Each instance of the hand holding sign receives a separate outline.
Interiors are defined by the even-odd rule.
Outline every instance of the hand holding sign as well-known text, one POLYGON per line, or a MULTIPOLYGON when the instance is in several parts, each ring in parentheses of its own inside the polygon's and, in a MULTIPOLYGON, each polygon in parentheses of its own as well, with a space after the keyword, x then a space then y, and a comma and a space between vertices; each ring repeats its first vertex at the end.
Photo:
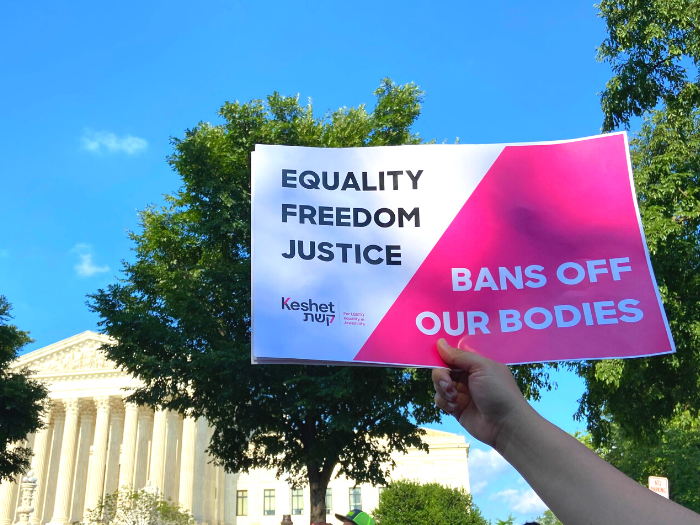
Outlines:
POLYGON ((453 415, 468 432, 477 439, 495 448, 501 432, 509 426, 509 419, 520 412, 531 409, 520 392, 508 368, 472 352, 451 348, 443 338, 436 343, 440 357, 450 369, 433 369, 432 378, 436 389, 435 402, 440 408, 453 415))
MULTIPOLYGON (((562 522, 570 525, 608 523, 636 525, 650 525, 660 523, 697 524, 700 516, 673 502, 659 498, 641 485, 607 463, 577 440, 542 418, 523 398, 508 367, 470 351, 451 348, 443 338, 438 343, 438 353, 451 369, 434 369, 432 376, 436 392, 435 399, 437 406, 455 416, 463 427, 474 437, 490 445, 520 473, 537 494, 562 522)), ((649 477, 649 488, 663 494, 664 487, 668 498, 667 479, 649 477)))

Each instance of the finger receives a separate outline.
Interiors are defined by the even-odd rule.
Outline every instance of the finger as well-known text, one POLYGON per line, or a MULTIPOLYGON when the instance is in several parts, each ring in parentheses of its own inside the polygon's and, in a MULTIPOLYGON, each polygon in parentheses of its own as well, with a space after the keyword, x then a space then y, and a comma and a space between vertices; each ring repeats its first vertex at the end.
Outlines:
POLYGON ((453 401, 457 394, 453 381, 450 375, 450 371, 446 369, 434 369, 432 373, 432 377, 435 389, 439 393, 449 400, 453 401))
POLYGON ((469 391, 468 381, 469 375, 467 372, 457 369, 459 370, 450 370, 450 377, 455 388, 458 394, 461 393, 468 393, 469 391))
POLYGON ((485 358, 472 351, 466 351, 451 347, 443 337, 438 341, 437 346, 438 352, 442 360, 451 368, 457 368, 468 372, 474 366, 485 362, 485 358))
POLYGON ((441 394, 436 393, 434 397, 434 401, 437 406, 444 411, 451 415, 453 415, 457 407, 456 403, 449 401, 440 395, 441 394))
POLYGON ((432 370, 432 381, 437 384, 441 381, 452 382, 452 377, 450 369, 440 368, 436 368, 432 370))

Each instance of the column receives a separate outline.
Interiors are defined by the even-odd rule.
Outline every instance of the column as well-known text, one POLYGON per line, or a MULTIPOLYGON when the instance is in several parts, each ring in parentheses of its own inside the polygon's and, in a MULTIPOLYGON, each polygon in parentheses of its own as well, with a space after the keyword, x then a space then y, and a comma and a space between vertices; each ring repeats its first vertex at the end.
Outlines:
POLYGON ((65 412, 63 408, 63 403, 59 401, 54 406, 53 412, 54 416, 54 427, 52 437, 50 457, 46 479, 43 485, 43 514, 40 518, 41 523, 47 523, 52 518, 55 500, 56 488, 58 481, 58 473, 60 464, 61 450, 65 424, 65 412))
POLYGON ((179 417, 178 413, 171 410, 166 410, 166 424, 164 456, 163 493, 166 500, 174 500, 176 496, 174 490, 177 461, 177 434, 179 417))
MULTIPOLYGON (((15 476, 15 480, 11 482, 6 480, 0 483, 0 525, 12 525, 14 518, 19 487, 18 482, 20 478, 19 476, 15 476)), ((15 444, 11 444, 9 448, 11 449, 15 447, 15 444)))
POLYGON ((149 480, 152 486, 156 486, 163 491, 164 462, 166 431, 166 418, 167 414, 164 410, 160 409, 155 412, 153 430, 153 435, 151 445, 151 453, 149 473, 149 480))
MULTIPOLYGON (((205 480, 204 485, 205 489, 204 500, 204 522, 210 525, 216 525, 216 477, 215 468, 216 468, 212 462, 213 459, 209 453, 205 453, 205 480)), ((207 445, 211 444, 211 439, 213 435, 213 428, 207 425, 206 435, 207 437, 207 445)))
POLYGON ((38 485, 35 494, 33 505, 35 509, 31 516, 29 521, 30 525, 39 525, 43 510, 43 499, 47 482, 47 477, 51 442, 53 427, 51 420, 51 411, 47 411, 42 418, 44 426, 38 433, 35 442, 31 464, 31 468, 38 480, 38 485))
POLYGON ((207 434, 207 424, 205 418, 199 418, 196 422, 196 434, 195 441, 193 473, 194 485, 192 507, 192 514, 197 523, 202 523, 204 518, 204 494, 206 458, 205 451, 208 445, 207 434))
POLYGON ((90 456, 90 450, 93 438, 95 418, 95 412, 92 406, 91 407, 86 400, 82 403, 80 414, 80 427, 76 461, 76 467, 74 475, 74 481, 70 521, 73 523, 82 519, 85 500, 88 471, 90 456))
POLYGON ((149 442, 151 435, 151 430, 153 411, 147 407, 143 407, 139 410, 136 455, 134 470, 134 489, 139 490, 145 486, 148 473, 149 459, 149 442))
POLYGON ((119 484, 119 488, 126 487, 133 487, 134 473, 134 468, 136 457, 139 407, 136 403, 127 402, 125 405, 125 421, 124 432, 122 442, 122 463, 120 469, 119 484))
POLYGON ((83 516, 83 521, 87 521, 87 515, 88 511, 95 509, 99 503, 103 493, 104 479, 109 434, 110 414, 110 396, 101 396, 93 398, 96 408, 96 420, 93 445, 92 459, 87 478, 87 490, 84 507, 81 511, 83 516))
POLYGON ((76 398, 69 398, 63 400, 65 411, 65 420, 63 438, 61 446, 60 459, 53 515, 51 523, 57 525, 69 525, 70 500, 72 493, 73 475, 75 464, 76 448, 78 433, 79 411, 79 400, 76 398))
POLYGON ((203 523, 207 525, 215 525, 215 519, 213 515, 213 504, 215 497, 214 493, 216 485, 212 486, 212 466, 210 462, 211 460, 209 454, 205 454, 205 468, 204 491, 203 523))
POLYGON ((216 497, 217 513, 217 523, 220 525, 225 525, 225 496, 226 492, 225 479, 226 474, 224 469, 221 465, 216 467, 217 481, 216 497))
POLYGON ((177 422, 177 436, 178 434, 176 453, 176 459, 175 474, 173 478, 173 501, 178 502, 180 485, 180 476, 182 451, 182 447, 183 417, 178 413, 177 422))
POLYGON ((226 472, 225 475, 224 511, 224 521, 225 525, 232 525, 236 523, 237 481, 239 474, 235 474, 226 472))
POLYGON ((192 417, 185 417, 183 423, 180 475, 179 500, 180 505, 186 510, 192 512, 193 508, 194 471, 196 436, 196 420, 192 417))
POLYGON ((120 457, 121 449, 121 441, 123 433, 124 419, 124 407, 121 399, 112 399, 109 441, 107 456, 107 462, 105 476, 103 497, 113 493, 118 490, 119 470, 120 457))

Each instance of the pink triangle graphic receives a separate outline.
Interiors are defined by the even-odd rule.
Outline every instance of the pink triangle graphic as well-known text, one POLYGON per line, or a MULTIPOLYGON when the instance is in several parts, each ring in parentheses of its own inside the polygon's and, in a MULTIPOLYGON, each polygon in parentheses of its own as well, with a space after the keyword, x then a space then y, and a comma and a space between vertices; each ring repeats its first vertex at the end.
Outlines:
MULTIPOLYGON (((625 357, 670 352, 672 348, 651 276, 638 223, 629 176, 624 137, 620 134, 559 144, 506 147, 356 356, 355 361, 443 367, 434 347, 438 337, 445 337, 452 345, 472 348, 481 354, 505 363, 518 363, 587 358, 625 357), (482 289, 457 292, 452 289, 452 268, 468 268, 475 285, 481 267, 487 267, 498 284, 500 266, 513 273, 518 265, 524 270, 529 265, 541 265, 548 282, 543 287, 516 289, 511 285, 505 290, 482 289), (519 310, 521 322, 528 308, 543 307, 554 313, 554 305, 572 305, 583 315, 580 323, 570 327, 558 327, 555 321, 543 330, 524 326, 518 331, 502 332, 498 310, 519 310), (457 312, 464 312, 465 324, 469 310, 488 314, 488 335, 476 328, 474 335, 449 336, 443 327, 436 335, 425 335, 416 327, 416 316, 426 311, 435 313, 442 321, 444 312, 449 312, 452 327, 457 328, 457 312), (607 261, 608 274, 599 274, 595 283, 586 278, 577 285, 565 285, 557 279, 556 270, 564 262, 575 262, 586 268, 586 261, 628 257, 631 271, 620 273, 620 280, 614 280, 607 261), (644 316, 637 322, 622 322, 619 301, 635 299, 644 316), (591 304, 593 325, 586 325, 583 302, 591 304), (599 305, 602 313, 597 319, 593 302, 612 301, 599 305)), ((534 323, 545 322, 545 315, 539 312, 531 317, 534 323)), ((430 329, 434 324, 427 319, 423 325, 430 329)), ((573 278, 575 270, 568 270, 565 275, 573 278)))

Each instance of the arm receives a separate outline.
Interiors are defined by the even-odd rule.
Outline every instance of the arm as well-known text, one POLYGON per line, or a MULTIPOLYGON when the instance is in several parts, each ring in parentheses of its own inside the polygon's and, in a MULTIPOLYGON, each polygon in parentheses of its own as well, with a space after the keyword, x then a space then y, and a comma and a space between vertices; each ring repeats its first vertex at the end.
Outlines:
POLYGON ((433 379, 436 391, 435 402, 441 408, 456 417, 464 428, 477 439, 495 448, 526 480, 564 525, 588 525, 592 524, 639 525, 670 523, 675 525, 700 524, 700 516, 691 511, 652 492, 621 473, 575 439, 541 417, 523 398, 507 366, 472 353, 452 348, 442 339, 437 343, 441 359, 454 370, 433 369, 433 379))

